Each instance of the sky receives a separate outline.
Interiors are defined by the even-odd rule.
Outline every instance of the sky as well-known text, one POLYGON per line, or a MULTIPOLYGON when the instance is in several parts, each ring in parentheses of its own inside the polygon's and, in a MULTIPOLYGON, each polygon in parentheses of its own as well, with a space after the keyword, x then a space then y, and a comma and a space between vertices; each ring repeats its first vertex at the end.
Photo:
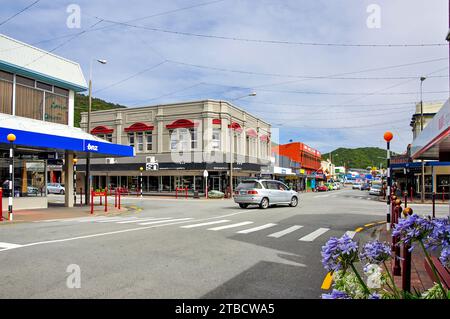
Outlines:
POLYGON ((446 101, 449 95, 449 49, 445 40, 449 27, 448 1, 440 0, 178 0, 157 1, 131 0, 125 1, 101 0, 1 0, 0 33, 79 62, 88 80, 91 59, 107 59, 107 65, 93 63, 92 74, 94 96, 131 107, 207 99, 227 100, 279 128, 280 143, 299 140, 324 153, 340 147, 385 147, 383 133, 388 129, 395 135, 390 149, 401 153, 412 140, 410 122, 416 103, 420 101, 420 76, 426 76, 423 86, 423 101, 446 101), (247 96, 254 91, 257 96, 247 96))

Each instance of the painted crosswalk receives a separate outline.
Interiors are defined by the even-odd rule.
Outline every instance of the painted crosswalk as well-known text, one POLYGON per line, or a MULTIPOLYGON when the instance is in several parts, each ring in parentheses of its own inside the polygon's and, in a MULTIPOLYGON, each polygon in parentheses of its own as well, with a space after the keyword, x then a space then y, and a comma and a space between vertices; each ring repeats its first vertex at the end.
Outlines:
POLYGON ((319 228, 311 233, 299 239, 299 241, 302 241, 309 242, 313 241, 320 236, 325 233, 329 231, 331 229, 327 228, 319 228))
POLYGON ((271 223, 252 228, 239 231, 236 233, 242 234, 246 234, 254 232, 265 229, 275 226, 277 224, 271 223))
POLYGON ((181 226, 181 228, 194 228, 199 227, 212 225, 217 224, 228 222, 231 220, 219 220, 217 221, 207 222, 196 224, 181 226))
POLYGON ((162 223, 173 222, 178 222, 190 220, 194 219, 192 218, 177 218, 179 219, 175 219, 161 220, 156 221, 142 222, 137 224, 140 225, 144 225, 142 226, 149 225, 158 224, 162 223))
POLYGON ((278 232, 268 235, 268 237, 279 238, 280 238, 297 230, 303 227, 304 226, 299 225, 295 225, 288 228, 278 232))
POLYGON ((210 228, 207 230, 217 231, 232 228, 234 228, 254 223, 251 221, 244 221, 246 222, 234 223, 236 224, 227 225, 211 228, 210 228))

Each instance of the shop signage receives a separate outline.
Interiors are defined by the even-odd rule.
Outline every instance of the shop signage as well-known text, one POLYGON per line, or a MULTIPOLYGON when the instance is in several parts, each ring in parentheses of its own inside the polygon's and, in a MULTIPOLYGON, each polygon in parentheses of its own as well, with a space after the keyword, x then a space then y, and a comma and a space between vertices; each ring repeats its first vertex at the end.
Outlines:
POLYGON ((159 169, 159 164, 155 162, 148 162, 150 163, 146 163, 146 169, 147 171, 151 170, 155 171, 159 169))
POLYGON ((38 156, 39 159, 45 159, 49 160, 54 159, 58 159, 58 153, 56 152, 41 152, 43 153, 39 153, 38 156))

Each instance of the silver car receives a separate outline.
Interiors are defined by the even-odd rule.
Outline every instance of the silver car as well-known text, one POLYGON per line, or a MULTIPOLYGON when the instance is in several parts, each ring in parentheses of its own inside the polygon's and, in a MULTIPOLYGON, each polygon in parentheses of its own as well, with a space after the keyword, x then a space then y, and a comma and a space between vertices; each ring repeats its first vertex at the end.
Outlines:
POLYGON ((297 192, 292 190, 281 182, 274 180, 270 180, 248 179, 250 180, 245 180, 240 183, 235 190, 234 195, 234 201, 242 208, 246 208, 250 205, 258 205, 262 209, 267 209, 270 205, 281 204, 287 204, 292 207, 296 207, 298 204, 299 196, 297 192))

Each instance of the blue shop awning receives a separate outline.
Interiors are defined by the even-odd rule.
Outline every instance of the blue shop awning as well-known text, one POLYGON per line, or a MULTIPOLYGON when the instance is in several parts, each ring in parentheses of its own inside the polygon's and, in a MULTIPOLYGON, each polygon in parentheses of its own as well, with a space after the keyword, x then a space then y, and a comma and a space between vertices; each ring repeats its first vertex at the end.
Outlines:
POLYGON ((134 156, 134 149, 133 147, 111 143, 85 132, 79 128, 72 127, 65 125, 47 122, 9 115, 4 114, 0 114, 0 143, 9 143, 6 136, 11 133, 16 135, 15 145, 25 147, 43 149, 65 150, 77 152, 87 152, 100 155, 107 156, 130 157, 134 156))

